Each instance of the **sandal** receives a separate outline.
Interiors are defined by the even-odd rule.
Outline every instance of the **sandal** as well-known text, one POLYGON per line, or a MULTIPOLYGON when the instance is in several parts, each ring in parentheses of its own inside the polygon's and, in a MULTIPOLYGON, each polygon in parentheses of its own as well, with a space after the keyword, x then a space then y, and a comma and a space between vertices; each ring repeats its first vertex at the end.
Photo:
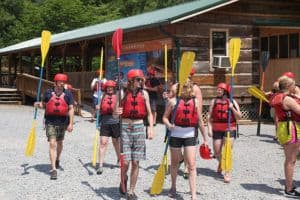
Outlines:
POLYGON ((175 188, 171 188, 169 191, 168 195, 170 198, 174 198, 175 200, 176 196, 176 189, 175 188))
POLYGON ((189 177, 189 173, 188 172, 184 172, 183 175, 184 179, 188 179, 189 177))
POLYGON ((224 183, 230 183, 231 179, 229 175, 225 174, 224 177, 224 183))

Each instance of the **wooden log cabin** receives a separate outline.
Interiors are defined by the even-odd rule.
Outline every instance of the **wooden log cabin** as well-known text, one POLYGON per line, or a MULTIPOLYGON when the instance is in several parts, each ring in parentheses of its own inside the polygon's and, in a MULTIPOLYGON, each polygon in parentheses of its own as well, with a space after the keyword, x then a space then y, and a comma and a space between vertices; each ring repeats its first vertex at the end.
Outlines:
MULTIPOLYGON (((285 71, 293 71, 296 75, 296 82, 300 82, 299 34, 300 0, 250 0, 199 0, 130 17, 53 35, 46 65, 45 79, 51 80, 52 76, 50 68, 55 62, 61 62, 59 71, 68 73, 73 87, 80 89, 82 99, 89 99, 92 92, 89 87, 91 81, 95 74, 93 65, 95 57, 99 57, 101 45, 105 47, 105 67, 109 72, 110 63, 113 59, 111 52, 111 41, 113 31, 120 27, 124 30, 122 55, 144 53, 144 66, 154 65, 159 72, 163 64, 163 46, 167 43, 168 51, 168 64, 171 74, 175 76, 181 52, 189 50, 196 52, 196 60, 194 64, 196 75, 192 78, 202 89, 205 107, 204 111, 207 111, 209 100, 215 96, 216 85, 220 82, 225 82, 229 83, 231 71, 228 62, 228 47, 229 39, 236 37, 241 38, 242 42, 239 61, 237 65, 234 80, 234 96, 240 103, 244 119, 257 119, 258 101, 252 98, 246 91, 249 86, 260 84, 261 75, 260 56, 262 51, 270 51, 270 61, 266 71, 265 88, 270 89, 273 82, 285 71), (69 60, 73 61, 71 67, 69 60)), ((17 75, 21 77, 23 73, 35 75, 35 67, 38 63, 40 38, 27 41, 0 49, 1 67, 0 73, 1 77, 1 84, 12 85, 17 75)), ((122 64, 130 66, 130 58, 125 56, 122 64)))

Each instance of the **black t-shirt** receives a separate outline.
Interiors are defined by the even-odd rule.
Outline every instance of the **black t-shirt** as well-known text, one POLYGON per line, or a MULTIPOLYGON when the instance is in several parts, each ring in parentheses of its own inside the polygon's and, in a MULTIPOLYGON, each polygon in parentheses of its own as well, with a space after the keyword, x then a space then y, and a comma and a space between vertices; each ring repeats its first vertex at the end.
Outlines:
MULTIPOLYGON (((147 80, 149 81, 151 87, 155 87, 160 85, 160 83, 158 79, 154 77, 147 80)), ((149 98, 153 99, 157 99, 157 92, 155 91, 148 91, 149 95, 149 98)))
MULTIPOLYGON (((69 121, 69 116, 47 116, 45 113, 45 122, 46 124, 57 125, 68 125, 69 121)), ((64 95, 65 93, 64 99, 68 105, 73 105, 74 103, 74 99, 72 93, 68 90, 64 90, 64 95)), ((43 98, 43 103, 44 101, 47 105, 47 102, 51 99, 52 95, 53 89, 49 89, 45 91, 43 98)))

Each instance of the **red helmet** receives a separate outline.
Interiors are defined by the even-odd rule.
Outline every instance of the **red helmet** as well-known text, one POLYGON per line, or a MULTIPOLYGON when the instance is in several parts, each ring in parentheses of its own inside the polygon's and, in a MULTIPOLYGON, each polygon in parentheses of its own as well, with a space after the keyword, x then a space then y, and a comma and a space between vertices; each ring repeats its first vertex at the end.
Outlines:
POLYGON ((191 69, 190 76, 193 76, 194 75, 196 70, 195 69, 194 67, 191 69))
POLYGON ((128 80, 132 80, 133 78, 138 77, 143 78, 144 76, 144 74, 142 70, 138 69, 132 69, 130 70, 129 70, 127 74, 127 78, 128 80))
POLYGON ((150 75, 155 75, 155 70, 150 68, 151 69, 148 69, 147 73, 150 75))
POLYGON ((108 87, 116 87, 116 82, 112 80, 110 80, 106 81, 103 85, 104 85, 104 89, 106 89, 108 87))
POLYGON ((217 86, 217 88, 221 88, 225 90, 226 92, 230 93, 230 88, 231 90, 230 86, 225 83, 221 82, 223 83, 219 83, 217 86))
POLYGON ((204 144, 202 144, 199 149, 200 157, 204 159, 212 159, 211 152, 210 148, 206 145, 204 144))
POLYGON ((59 73, 54 76, 54 81, 60 81, 67 82, 68 80, 68 78, 66 74, 59 73))
POLYGON ((295 74, 292 72, 286 72, 282 74, 282 76, 286 76, 292 79, 295 79, 295 74))

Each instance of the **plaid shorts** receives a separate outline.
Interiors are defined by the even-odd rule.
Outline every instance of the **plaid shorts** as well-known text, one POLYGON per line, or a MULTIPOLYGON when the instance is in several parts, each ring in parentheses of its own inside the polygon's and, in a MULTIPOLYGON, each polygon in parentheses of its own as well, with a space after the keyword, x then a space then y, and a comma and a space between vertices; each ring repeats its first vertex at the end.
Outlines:
POLYGON ((66 126, 62 125, 64 126, 59 126, 48 124, 46 126, 46 135, 48 139, 48 141, 53 138, 56 138, 56 141, 60 141, 64 140, 65 130, 66 132, 66 126))
POLYGON ((122 123, 122 128, 121 141, 123 150, 124 158, 126 161, 130 161, 135 160, 133 161, 145 160, 146 158, 146 145, 145 141, 146 137, 144 124, 143 123, 139 124, 126 124, 122 123))

